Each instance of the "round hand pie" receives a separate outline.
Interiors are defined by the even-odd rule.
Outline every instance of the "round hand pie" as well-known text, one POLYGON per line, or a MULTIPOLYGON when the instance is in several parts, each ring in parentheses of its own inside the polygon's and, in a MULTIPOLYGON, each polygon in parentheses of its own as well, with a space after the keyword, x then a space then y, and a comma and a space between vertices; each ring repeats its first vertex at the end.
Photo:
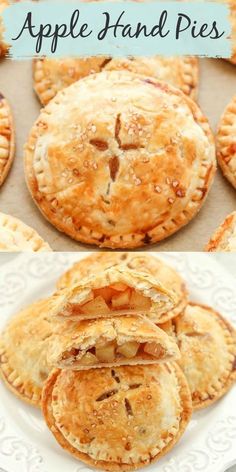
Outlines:
POLYGON ((1 15, 6 7, 9 5, 9 1, 7 0, 0 0, 0 57, 5 55, 8 49, 8 47, 4 41, 3 40, 3 34, 4 30, 3 25, 3 21, 1 17, 1 15))
POLYGON ((0 213, 0 251, 14 252, 25 251, 31 251, 35 252, 44 251, 51 251, 50 247, 37 233, 37 232, 16 218, 6 214, 0 213))
POLYGON ((48 361, 50 365, 64 369, 82 370, 96 368, 125 365, 149 364, 154 364, 178 359, 180 356, 179 350, 173 338, 169 336, 162 330, 145 318, 137 316, 118 316, 114 318, 88 320, 77 322, 73 322, 69 321, 59 324, 57 331, 49 349, 48 361))
POLYGON ((59 229, 78 241, 109 248, 133 248, 162 240, 190 221, 201 207, 210 187, 215 170, 215 151, 212 133, 206 120, 195 103, 178 90, 152 79, 126 72, 113 71, 90 75, 60 92, 42 111, 31 131, 25 150, 25 169, 28 186, 35 201, 46 218, 59 229))
POLYGON ((175 299, 175 306, 171 309, 165 305, 165 308, 159 317, 158 324, 163 323, 181 313, 187 304, 188 298, 188 294, 185 283, 179 274, 171 267, 163 261, 153 256, 142 253, 137 254, 130 252, 118 252, 114 253, 104 252, 97 252, 99 253, 94 253, 74 264, 66 273, 62 275, 58 281, 57 286, 59 289, 63 288, 67 288, 74 285, 78 285, 82 279, 110 268, 119 265, 126 267, 131 271, 133 270, 137 272, 146 272, 154 277, 164 287, 169 289, 174 293, 175 299))
POLYGON ((236 212, 234 212, 229 215, 216 231, 211 238, 207 246, 206 247, 206 251, 213 252, 236 252, 236 212))
POLYGON ((236 94, 225 110, 220 122, 217 135, 217 153, 218 161, 224 175, 236 189, 236 94))
POLYGON ((125 471, 134 470, 149 464, 158 459, 170 450, 179 439, 183 433, 191 416, 191 397, 185 377, 175 363, 168 363, 159 365, 106 368, 85 371, 53 371, 44 387, 42 403, 44 415, 48 426, 61 446, 73 455, 84 462, 99 469, 110 471, 125 471))
POLYGON ((43 383, 49 374, 50 368, 47 361, 47 352, 55 324, 55 319, 50 318, 50 299, 46 299, 32 304, 12 318, 0 338, 0 374, 9 389, 17 396, 23 400, 35 406, 40 406, 41 394, 43 383))
POLYGON ((45 105, 61 90, 87 75, 105 70, 126 70, 147 76, 151 76, 169 83, 179 88, 193 99, 197 98, 198 75, 199 75, 197 58, 191 57, 164 57, 158 56, 152 57, 112 59, 100 57, 54 59, 48 58, 38 59, 34 61, 34 88, 42 104, 45 105))
POLYGON ((9 105, 7 101, 4 96, 0 92, 0 186, 2 185, 10 169, 11 165, 13 161, 15 148, 15 141, 13 121, 11 110, 9 105))
POLYGON ((225 394, 233 384, 236 378, 236 367, 235 363, 236 355, 236 338, 234 330, 225 319, 212 309, 206 306, 190 303, 183 314, 178 317, 173 321, 176 336, 181 355, 181 359, 178 362, 186 376, 191 391, 194 409, 198 409, 203 408, 213 403, 225 394))

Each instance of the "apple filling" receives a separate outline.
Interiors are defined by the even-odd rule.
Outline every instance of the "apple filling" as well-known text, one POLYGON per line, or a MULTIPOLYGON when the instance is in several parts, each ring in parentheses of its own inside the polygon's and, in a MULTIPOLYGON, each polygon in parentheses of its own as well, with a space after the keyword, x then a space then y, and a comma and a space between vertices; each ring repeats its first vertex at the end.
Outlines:
POLYGON ((142 313, 149 310, 151 306, 151 300, 141 294, 134 289, 129 287, 123 283, 116 283, 106 287, 92 290, 88 300, 83 304, 76 307, 80 313, 88 315, 106 314, 114 311, 119 313, 123 311, 127 313, 135 311, 136 313, 140 312, 142 313))
POLYGON ((119 345, 114 341, 104 344, 98 343, 93 347, 89 349, 83 354, 80 349, 73 348, 70 350, 64 352, 61 359, 64 365, 75 365, 92 366, 101 363, 109 364, 112 362, 118 362, 127 359, 131 359, 136 357, 140 357, 145 360, 152 360, 153 358, 162 359, 166 356, 166 350, 162 347, 160 343, 152 342, 141 343, 134 341, 129 341, 119 345))

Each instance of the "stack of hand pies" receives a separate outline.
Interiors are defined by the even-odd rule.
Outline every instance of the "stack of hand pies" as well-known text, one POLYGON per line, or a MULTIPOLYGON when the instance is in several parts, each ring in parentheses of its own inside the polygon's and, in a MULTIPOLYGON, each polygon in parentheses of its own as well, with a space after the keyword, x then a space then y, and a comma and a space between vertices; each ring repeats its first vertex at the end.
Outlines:
POLYGON ((81 260, 59 279, 57 292, 47 299, 36 302, 14 317, 0 337, 0 365, 1 375, 10 389, 21 398, 36 406, 41 406, 48 426, 60 445, 73 455, 88 464, 104 470, 133 470, 153 462, 172 449, 185 430, 193 410, 207 406, 220 398, 232 385, 236 376, 235 365, 236 347, 234 330, 225 319, 211 308, 194 303, 189 303, 186 287, 180 275, 165 263, 153 256, 133 253, 98 253, 81 260))

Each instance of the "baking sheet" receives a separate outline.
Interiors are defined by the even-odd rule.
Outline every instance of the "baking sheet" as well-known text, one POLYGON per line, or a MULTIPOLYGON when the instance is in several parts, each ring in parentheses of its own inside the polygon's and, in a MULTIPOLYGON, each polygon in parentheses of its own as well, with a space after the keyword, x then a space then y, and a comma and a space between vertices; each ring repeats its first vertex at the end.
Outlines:
MULTIPOLYGON (((92 247, 79 244, 57 230, 45 220, 31 198, 25 183, 23 167, 23 147, 31 127, 40 110, 40 105, 33 91, 32 82, 32 66, 31 61, 12 61, 4 58, 0 63, 0 90, 11 103, 15 120, 17 145, 15 160, 11 171, 5 183, 0 190, 0 211, 10 214, 17 217, 37 230, 40 235, 46 240, 55 251, 80 251, 92 249, 92 247)), ((224 178, 218 170, 210 193, 203 207, 198 214, 186 227, 181 229, 174 235, 160 243, 147 247, 146 250, 167 251, 202 251, 212 233, 228 214, 236 209, 236 192, 224 178)), ((236 92, 236 67, 225 61, 212 59, 200 59, 200 84, 199 103, 209 120, 214 131, 225 107, 236 92)))

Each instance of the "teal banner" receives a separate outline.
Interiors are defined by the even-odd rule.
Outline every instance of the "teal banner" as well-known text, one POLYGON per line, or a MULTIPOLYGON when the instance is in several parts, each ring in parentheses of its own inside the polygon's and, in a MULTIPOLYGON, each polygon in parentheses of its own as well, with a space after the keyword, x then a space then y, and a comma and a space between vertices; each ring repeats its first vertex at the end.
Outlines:
POLYGON ((209 2, 200 3, 196 2, 166 2, 161 1, 141 2, 94 2, 88 3, 68 0, 63 3, 55 2, 20 2, 12 5, 4 10, 3 17, 5 29, 5 41, 10 44, 10 56, 14 59, 25 59, 37 56, 50 56, 54 57, 104 55, 114 56, 192 55, 229 58, 231 54, 229 11, 228 5, 209 2))

